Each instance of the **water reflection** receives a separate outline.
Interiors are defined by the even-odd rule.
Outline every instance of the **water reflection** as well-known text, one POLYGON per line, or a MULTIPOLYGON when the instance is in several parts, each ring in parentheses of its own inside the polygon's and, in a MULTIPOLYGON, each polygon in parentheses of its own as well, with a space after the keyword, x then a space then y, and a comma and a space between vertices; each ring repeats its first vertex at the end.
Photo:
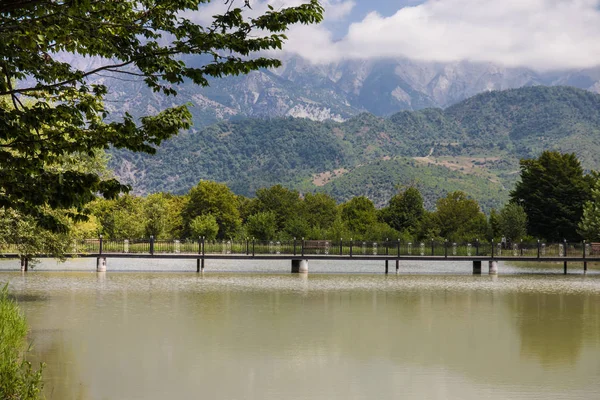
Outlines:
POLYGON ((598 320, 600 309, 597 296, 565 294, 524 294, 515 297, 511 303, 521 337, 521 352, 524 357, 537 357, 543 365, 566 364, 572 365, 576 363, 582 350, 584 339, 594 343, 600 343, 600 334, 598 320))
POLYGON ((32 327, 36 358, 47 361, 47 398, 52 399, 93 399, 118 398, 149 399, 206 397, 220 399, 325 399, 340 398, 479 399, 483 396, 490 399, 559 398, 564 399, 595 398, 600 388, 596 378, 600 375, 600 323, 599 319, 600 279, 576 279, 557 277, 473 277, 378 275, 369 276, 333 275, 117 274, 45 273, 14 281, 13 276, 0 274, 0 282, 10 278, 13 292, 35 301, 22 303, 32 327))

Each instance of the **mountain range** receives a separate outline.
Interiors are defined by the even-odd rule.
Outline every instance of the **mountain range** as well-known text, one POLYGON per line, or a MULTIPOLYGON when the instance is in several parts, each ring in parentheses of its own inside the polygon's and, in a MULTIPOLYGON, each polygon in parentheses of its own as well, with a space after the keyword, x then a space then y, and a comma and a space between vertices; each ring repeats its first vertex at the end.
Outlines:
MULTIPOLYGON (((424 195, 427 208, 433 208, 437 198, 452 190, 464 190, 479 201, 484 210, 501 207, 518 177, 518 159, 537 156, 542 150, 551 149, 577 153, 586 169, 597 169, 600 164, 600 95, 572 87, 529 86, 517 89, 484 92, 445 108, 426 108, 415 111, 400 111, 385 117, 363 112, 341 121, 286 117, 241 118, 233 112, 218 123, 184 132, 161 145, 155 156, 112 150, 111 167, 122 180, 132 185, 135 192, 140 194, 161 191, 184 193, 201 179, 210 179, 226 183, 238 194, 250 196, 260 187, 280 184, 306 192, 323 191, 331 194, 340 202, 357 195, 367 195, 379 206, 383 205, 400 186, 417 185, 424 195)), ((250 80, 252 76, 235 79, 250 80)))
MULTIPOLYGON (((368 112, 378 116, 388 116, 399 111, 407 110, 412 111, 427 108, 445 108, 482 92, 540 85, 547 86, 569 86, 600 93, 600 68, 547 72, 539 72, 525 68, 509 68, 489 63, 477 63, 465 61, 450 63, 423 62, 405 59, 389 60, 350 60, 321 65, 312 64, 298 57, 284 59, 283 66, 277 69, 253 71, 248 75, 211 79, 209 87, 199 88, 188 81, 178 86, 178 97, 166 97, 149 91, 142 82, 101 78, 107 82, 111 89, 108 105, 116 112, 128 111, 133 114, 153 112, 168 105, 190 103, 196 129, 216 122, 234 117, 278 117, 287 116, 308 118, 314 120, 330 120, 342 121, 364 112, 368 112)), ((191 65, 202 64, 201 60, 185 60, 191 65)), ((73 59, 72 63, 82 63, 82 59, 73 59)))

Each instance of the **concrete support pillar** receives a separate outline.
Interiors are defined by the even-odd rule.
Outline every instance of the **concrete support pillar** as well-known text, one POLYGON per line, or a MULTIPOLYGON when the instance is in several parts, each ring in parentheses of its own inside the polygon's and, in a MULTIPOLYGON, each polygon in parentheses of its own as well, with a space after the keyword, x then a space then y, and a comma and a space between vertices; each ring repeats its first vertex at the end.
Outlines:
POLYGON ((481 275, 482 271, 482 261, 480 260, 477 260, 473 261, 473 274, 476 275, 481 275))
POLYGON ((98 257, 97 260, 97 272, 106 272, 106 257, 98 257))
POLYGON ((492 275, 497 275, 498 273, 498 261, 489 261, 489 274, 492 275))
POLYGON ((308 273, 308 260, 292 260, 291 263, 291 272, 294 273, 308 273))
POLYGON ((385 274, 387 275, 389 272, 389 261, 387 260, 385 260, 385 274))
POLYGON ((204 272, 204 258, 200 259, 197 259, 197 272, 204 272))
POLYGON ((397 260, 395 261, 396 273, 400 272, 399 271, 399 262, 401 261, 397 260))
POLYGON ((28 270, 28 258, 26 257, 22 257, 21 260, 21 271, 23 272, 27 272, 28 270))

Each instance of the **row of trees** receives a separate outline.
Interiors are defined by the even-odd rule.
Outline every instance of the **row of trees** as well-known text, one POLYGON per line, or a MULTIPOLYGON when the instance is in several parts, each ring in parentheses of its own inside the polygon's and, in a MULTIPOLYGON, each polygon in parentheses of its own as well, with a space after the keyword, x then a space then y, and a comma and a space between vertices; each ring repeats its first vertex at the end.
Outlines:
POLYGON ((181 196, 165 193, 157 193, 142 197, 124 194, 115 199, 99 199, 89 204, 89 220, 74 222, 65 211, 48 210, 69 229, 63 232, 54 232, 42 228, 34 218, 9 209, 0 210, 0 244, 17 244, 20 254, 35 254, 41 250, 58 255, 68 252, 73 239, 91 238, 100 235, 111 239, 139 238, 153 236, 158 239, 195 238, 203 236, 209 239, 236 239, 255 238, 260 240, 301 238, 312 239, 349 239, 382 241, 386 239, 471 241, 475 239, 516 241, 533 237, 553 241, 600 240, 600 182, 596 173, 585 174, 575 155, 545 152, 539 158, 521 161, 521 179, 511 193, 511 201, 500 210, 494 210, 486 217, 476 201, 463 192, 455 191, 437 200, 435 210, 430 211, 424 208, 422 195, 416 187, 403 188, 390 199, 386 207, 377 210, 371 200, 362 195, 339 205, 333 197, 323 193, 308 193, 304 195, 279 185, 258 190, 254 198, 235 195, 226 185, 211 181, 201 181, 186 194, 181 196))
POLYGON ((416 187, 403 188, 390 199, 387 206, 378 210, 368 198, 360 196, 338 205, 332 196, 321 193, 301 195, 296 191, 278 185, 258 190, 255 198, 236 196, 226 185, 209 181, 202 181, 183 196, 159 193, 142 198, 126 195, 114 200, 97 200, 91 207, 93 218, 77 233, 89 235, 100 234, 113 238, 141 237, 176 238, 205 236, 210 239, 234 238, 279 239, 293 238, 322 239, 354 238, 361 240, 380 240, 401 238, 461 241, 478 239, 515 241, 534 237, 551 241, 600 240, 600 175, 593 171, 585 173, 576 155, 545 151, 537 159, 521 160, 520 180, 510 195, 510 202, 500 210, 492 210, 488 217, 483 214, 477 202, 461 191, 452 192, 437 200, 435 211, 429 211, 424 208, 422 195, 416 187))
POLYGON ((514 226, 521 224, 519 238, 524 236, 526 219, 522 208, 514 204, 508 205, 498 213, 493 212, 488 220, 475 200, 471 199, 463 192, 453 192, 438 200, 436 210, 432 212, 424 208, 422 195, 416 187, 409 187, 401 190, 391 198, 387 207, 377 210, 372 201, 363 196, 356 197, 345 203, 338 205, 334 198, 324 193, 308 193, 302 197, 298 192, 278 185, 258 190, 254 199, 235 195, 226 185, 210 181, 201 181, 184 196, 161 193, 152 194, 144 198, 126 195, 114 200, 99 200, 91 205, 92 217, 84 228, 78 228, 78 234, 91 238, 101 233, 104 237, 118 239, 154 236, 158 239, 186 238, 203 236, 208 239, 253 238, 264 240, 300 238, 313 239, 338 239, 379 240, 403 238, 464 240, 485 239, 515 234, 514 226))

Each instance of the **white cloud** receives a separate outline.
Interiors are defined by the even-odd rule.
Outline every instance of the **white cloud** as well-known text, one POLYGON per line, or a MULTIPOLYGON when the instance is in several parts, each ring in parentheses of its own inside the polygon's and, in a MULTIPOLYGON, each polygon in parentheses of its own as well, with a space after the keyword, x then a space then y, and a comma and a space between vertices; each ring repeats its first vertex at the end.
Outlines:
MULTIPOLYGON (((284 47, 286 52, 296 54, 316 63, 323 63, 346 59, 360 59, 404 57, 417 60, 446 62, 464 60, 499 63, 508 66, 524 66, 540 70, 590 67, 600 65, 600 0, 428 0, 422 4, 401 9, 392 16, 384 17, 374 12, 367 15, 362 21, 351 24, 346 35, 341 40, 333 41, 333 35, 323 26, 293 26, 288 33, 289 40, 284 47)), ((329 7, 336 7, 341 19, 351 10, 353 5, 343 1, 328 1, 329 7)))

